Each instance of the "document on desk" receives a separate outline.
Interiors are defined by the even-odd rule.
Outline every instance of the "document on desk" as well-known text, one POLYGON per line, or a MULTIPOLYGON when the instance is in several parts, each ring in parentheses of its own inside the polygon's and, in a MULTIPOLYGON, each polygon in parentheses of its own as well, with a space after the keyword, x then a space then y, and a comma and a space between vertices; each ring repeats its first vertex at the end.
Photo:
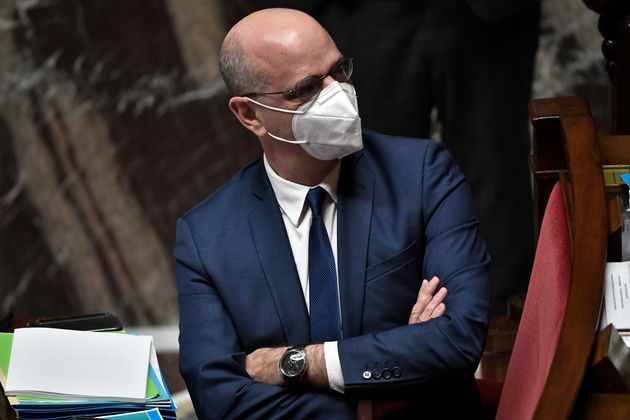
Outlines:
POLYGON ((146 402, 146 390, 150 356, 152 345, 152 337, 100 332, 77 331, 47 328, 23 328, 15 330, 10 361, 8 366, 6 394, 13 396, 54 397, 101 401, 146 402))
POLYGON ((630 330, 630 262, 614 262, 606 264, 604 292, 605 320, 606 324, 612 323, 618 331, 630 330))

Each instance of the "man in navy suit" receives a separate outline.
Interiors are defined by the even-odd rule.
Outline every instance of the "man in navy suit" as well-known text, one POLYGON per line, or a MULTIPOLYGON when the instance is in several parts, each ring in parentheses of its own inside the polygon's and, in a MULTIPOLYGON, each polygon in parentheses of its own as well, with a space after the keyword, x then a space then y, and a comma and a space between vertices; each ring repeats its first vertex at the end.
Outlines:
POLYGON ((264 156, 239 171, 229 182, 178 220, 175 253, 180 312, 180 365, 199 418, 355 418, 358 401, 409 401, 396 416, 473 416, 478 406, 473 376, 483 348, 488 320, 488 256, 478 233, 467 184, 448 152, 434 141, 389 137, 361 130, 356 95, 351 84, 352 60, 342 56, 325 30, 307 14, 287 9, 268 9, 251 14, 235 25, 225 37, 220 59, 223 76, 233 96, 228 104, 239 121, 259 138, 264 156))

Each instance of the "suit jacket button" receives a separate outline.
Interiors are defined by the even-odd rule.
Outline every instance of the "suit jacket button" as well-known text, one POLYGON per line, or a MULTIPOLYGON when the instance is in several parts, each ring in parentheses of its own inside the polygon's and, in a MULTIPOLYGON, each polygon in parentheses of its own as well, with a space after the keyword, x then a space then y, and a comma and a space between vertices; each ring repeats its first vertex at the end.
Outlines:
POLYGON ((397 378, 401 376, 401 371, 399 367, 396 367, 392 368, 392 373, 393 377, 397 378))
POLYGON ((372 371, 372 377, 377 380, 381 378, 382 374, 382 372, 380 370, 376 369, 372 371))
POLYGON ((363 379, 367 380, 371 379, 372 375, 372 374, 369 370, 365 370, 362 375, 363 379))
POLYGON ((383 369, 381 373, 383 378, 386 379, 390 379, 392 377, 392 373, 391 370, 387 369, 383 369))

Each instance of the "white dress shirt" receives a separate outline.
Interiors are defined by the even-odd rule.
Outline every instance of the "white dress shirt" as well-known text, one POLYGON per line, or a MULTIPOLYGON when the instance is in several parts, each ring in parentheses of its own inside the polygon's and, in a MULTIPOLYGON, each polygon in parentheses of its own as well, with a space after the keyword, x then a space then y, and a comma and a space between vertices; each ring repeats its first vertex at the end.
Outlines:
MULTIPOLYGON (((309 190, 316 186, 307 186, 291 182, 280 177, 269 164, 265 155, 263 155, 264 166, 279 205, 296 266, 307 308, 310 313, 308 268, 309 254, 309 234, 312 218, 312 214, 309 206, 306 202, 306 196, 309 190)), ((319 185, 329 193, 322 206, 323 219, 331 244, 338 278, 337 247, 337 186, 340 168, 340 161, 319 185)), ((325 362, 330 388, 339 392, 343 393, 344 383, 336 341, 324 343, 325 362)), ((339 294, 339 283, 337 279, 337 290, 339 294)))

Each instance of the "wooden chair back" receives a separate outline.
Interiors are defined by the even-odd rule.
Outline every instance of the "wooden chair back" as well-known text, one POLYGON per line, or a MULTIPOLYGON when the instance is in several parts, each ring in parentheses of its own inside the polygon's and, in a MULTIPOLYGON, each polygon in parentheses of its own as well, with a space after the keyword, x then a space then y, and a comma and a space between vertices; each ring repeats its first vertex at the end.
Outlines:
MULTIPOLYGON (((570 259, 569 289, 556 347, 539 397, 526 418, 543 419, 562 419, 570 416, 581 386, 588 364, 595 338, 599 312, 603 293, 603 281, 606 258, 606 243, 608 235, 608 216, 599 148, 599 141, 587 101, 582 98, 558 98, 533 101, 530 106, 531 121, 534 128, 534 150, 531 162, 534 174, 534 186, 538 200, 537 204, 540 221, 555 184, 560 183, 569 237, 570 259)), ((510 366, 508 371, 501 401, 514 391, 510 389, 510 366)), ((517 351, 516 346, 528 346, 527 342, 518 339, 510 364, 523 362, 515 359, 517 351)), ((500 405, 499 416, 514 418, 514 413, 502 412, 500 405)), ((528 381, 528 377, 520 377, 519 381, 528 381)))

